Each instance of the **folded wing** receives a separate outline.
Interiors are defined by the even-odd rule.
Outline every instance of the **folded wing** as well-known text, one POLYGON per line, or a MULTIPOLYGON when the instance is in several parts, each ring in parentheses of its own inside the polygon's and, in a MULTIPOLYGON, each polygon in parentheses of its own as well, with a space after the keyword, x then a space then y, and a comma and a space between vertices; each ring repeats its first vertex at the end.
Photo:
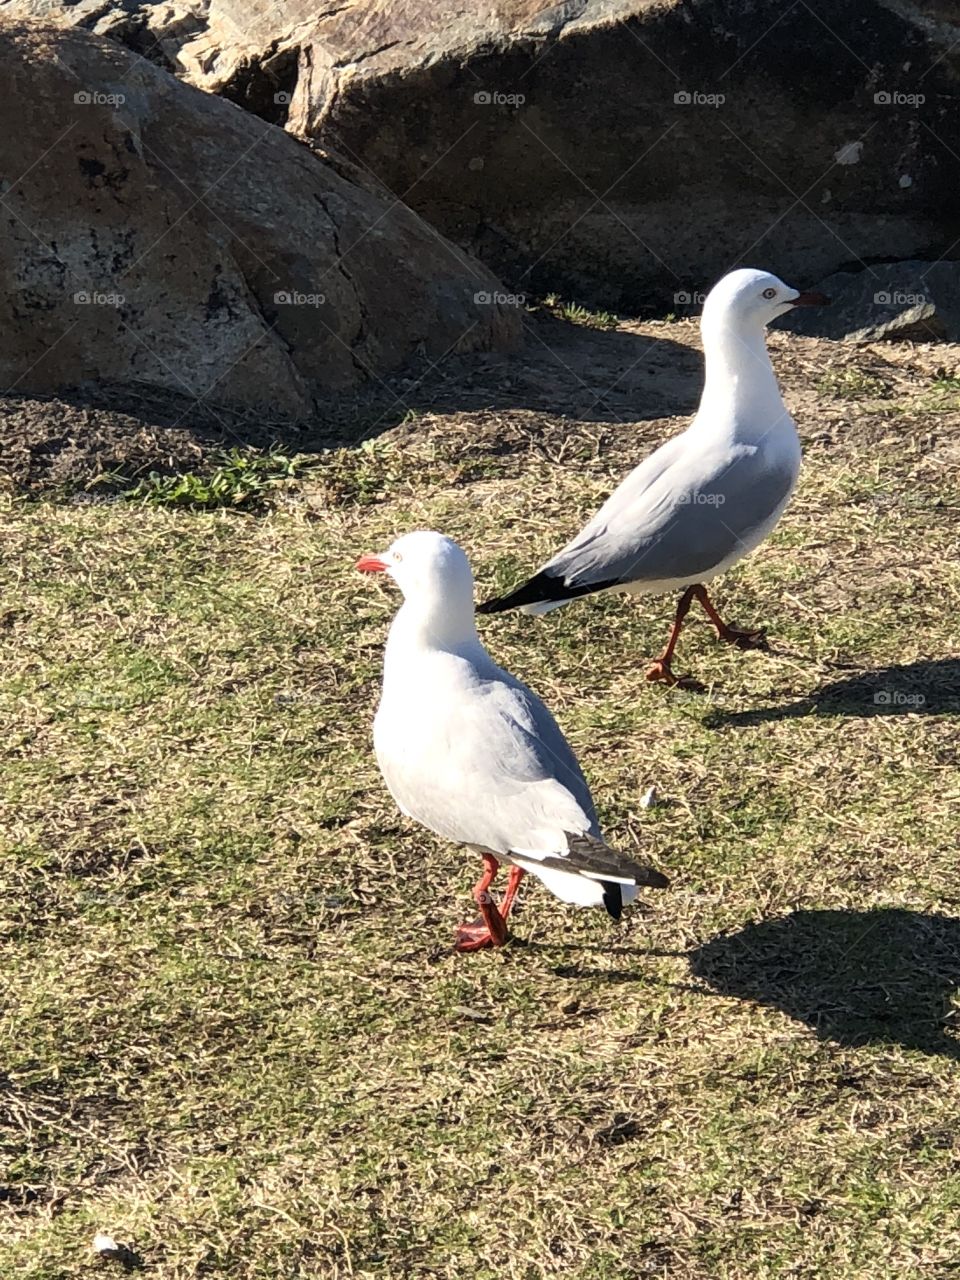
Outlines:
POLYGON ((432 698, 417 717, 408 717, 405 732, 375 733, 378 760, 389 789, 404 812, 447 839, 492 851, 541 876, 553 891, 566 898, 558 879, 581 876, 601 886, 595 897, 619 916, 620 885, 666 885, 665 877, 610 850, 602 841, 590 792, 576 759, 550 712, 529 689, 492 664, 482 673, 464 663, 450 696, 432 698))
POLYGON ((696 456, 688 438, 681 436, 670 442, 632 472, 585 527, 529 581, 508 596, 481 607, 485 613, 526 604, 534 612, 538 602, 561 602, 592 592, 640 582, 657 583, 694 582, 745 552, 755 531, 762 528, 787 499, 795 481, 795 467, 771 461, 757 445, 740 445, 708 450, 696 456))
POLYGON ((473 844, 504 855, 513 847, 561 851, 565 846, 564 831, 599 833, 592 799, 577 760, 548 710, 532 692, 490 663, 490 670, 480 673, 463 662, 455 690, 431 698, 416 717, 384 734, 377 719, 376 748, 380 766, 392 794, 405 812, 449 840, 473 844))

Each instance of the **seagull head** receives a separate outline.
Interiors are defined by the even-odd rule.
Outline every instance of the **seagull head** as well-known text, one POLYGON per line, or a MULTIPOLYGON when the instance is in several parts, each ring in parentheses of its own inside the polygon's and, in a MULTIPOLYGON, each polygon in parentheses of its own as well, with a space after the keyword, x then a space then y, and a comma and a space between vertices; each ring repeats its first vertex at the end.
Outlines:
POLYGON ((700 327, 706 332, 718 325, 762 329, 774 319, 799 306, 826 305, 830 300, 820 293, 798 291, 771 273, 749 268, 742 268, 729 273, 718 282, 706 297, 700 327))
POLYGON ((362 556, 355 565, 360 572, 388 574, 397 583, 406 600, 428 612, 445 613, 451 615, 473 615, 473 575, 466 555, 460 546, 451 539, 435 531, 419 530, 405 535, 394 541, 386 551, 362 556))

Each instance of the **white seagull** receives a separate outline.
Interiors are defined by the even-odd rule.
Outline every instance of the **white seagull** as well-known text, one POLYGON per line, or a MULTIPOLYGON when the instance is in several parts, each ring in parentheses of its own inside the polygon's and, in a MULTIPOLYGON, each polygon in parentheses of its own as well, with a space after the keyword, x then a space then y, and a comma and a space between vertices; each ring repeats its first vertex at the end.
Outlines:
POLYGON ((764 330, 768 322, 798 306, 827 304, 823 294, 798 292, 770 273, 742 268, 723 277, 706 297, 701 322, 706 371, 700 406, 690 426, 650 455, 628 475, 588 524, 529 580, 505 596, 482 603, 477 612, 494 613, 520 606, 528 614, 541 614, 586 594, 623 591, 637 596, 683 590, 667 645, 646 673, 647 680, 697 686, 697 681, 675 677, 671 664, 682 623, 694 599, 701 603, 722 640, 744 648, 764 647, 763 631, 741 631, 724 623, 708 597, 705 585, 757 547, 776 526, 796 485, 802 454, 795 425, 785 406, 766 347, 764 330))
POLYGON ((532 691, 493 662, 478 638, 474 620, 473 577, 465 552, 453 541, 431 530, 403 535, 381 554, 363 556, 355 567, 364 572, 390 574, 405 598, 391 626, 385 652, 382 694, 374 723, 374 744, 383 779, 402 812, 446 839, 470 846, 482 855, 485 872, 473 891, 483 919, 458 928, 456 949, 467 952, 506 942, 506 920, 525 871, 534 874, 562 901, 585 906, 601 905, 617 920, 623 904, 635 898, 638 886, 667 887, 665 876, 623 856, 604 844, 589 789, 575 756, 549 711, 532 691), (505 895, 499 908, 488 892, 502 861, 512 866, 505 895))

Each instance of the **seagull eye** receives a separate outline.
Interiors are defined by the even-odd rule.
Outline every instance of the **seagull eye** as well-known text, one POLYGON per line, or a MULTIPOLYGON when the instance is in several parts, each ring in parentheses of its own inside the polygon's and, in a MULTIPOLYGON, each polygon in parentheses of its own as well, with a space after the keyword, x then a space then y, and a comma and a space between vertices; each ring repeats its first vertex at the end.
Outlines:
POLYGON ((393 559, 397 562, 402 561, 402 554, 394 551, 393 555, 393 559))
POLYGON ((771 287, 764 290, 762 295, 764 299, 773 299, 776 295, 776 289, 771 287))

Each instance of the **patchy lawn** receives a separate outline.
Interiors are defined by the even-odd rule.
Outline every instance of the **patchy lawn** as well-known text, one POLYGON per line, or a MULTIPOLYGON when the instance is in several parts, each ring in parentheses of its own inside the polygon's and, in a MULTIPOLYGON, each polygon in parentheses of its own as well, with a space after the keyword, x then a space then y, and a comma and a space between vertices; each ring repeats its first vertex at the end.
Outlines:
MULTIPOLYGON (((645 686, 641 671, 664 640, 674 601, 586 601, 539 620, 510 615, 482 621, 491 652, 546 697, 580 754, 609 837, 668 871, 674 884, 616 926, 524 884, 512 947, 462 958, 449 950, 455 922, 470 915, 475 859, 402 820, 382 788, 369 743, 383 641, 397 595, 351 571, 355 557, 414 527, 435 526, 463 542, 484 595, 533 568, 679 419, 586 411, 611 370, 568 351, 553 415, 536 406, 536 351, 509 376, 497 360, 471 384, 403 397, 417 413, 365 447, 311 458, 248 511, 167 506, 162 489, 140 502, 4 496, 0 545, 0 706, 4 745, 0 799, 0 1151, 0 1275, 41 1280, 124 1272, 89 1252, 98 1228, 130 1246, 126 1266, 166 1280, 376 1277, 742 1280, 952 1275, 960 1249, 960 890, 957 877, 960 732, 960 434, 955 347, 842 348, 777 333, 770 342, 806 445, 802 485, 774 539, 719 585, 732 622, 769 627, 770 654, 718 648, 702 619, 685 631, 677 663, 710 685, 705 696, 645 686), (660 804, 639 806, 653 784, 660 804)), ((695 329, 684 323, 581 330, 593 353, 638 336, 668 337, 681 362, 657 354, 617 392, 660 414, 673 386, 696 389, 695 329)))

